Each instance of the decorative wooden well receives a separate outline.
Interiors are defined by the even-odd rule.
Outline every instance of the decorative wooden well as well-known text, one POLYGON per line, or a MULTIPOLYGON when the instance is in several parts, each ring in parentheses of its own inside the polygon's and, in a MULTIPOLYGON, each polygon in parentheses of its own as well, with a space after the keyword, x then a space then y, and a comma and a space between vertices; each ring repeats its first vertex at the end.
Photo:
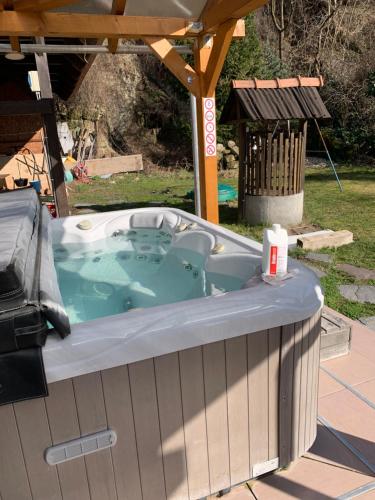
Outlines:
POLYGON ((245 195, 260 196, 280 196, 293 195, 299 193, 303 190, 305 157, 306 133, 306 122, 304 122, 300 130, 289 134, 283 131, 273 134, 270 132, 247 132, 246 143, 247 147, 245 168, 243 173, 244 179, 245 195))
POLYGON ((282 80, 269 80, 233 81, 231 92, 222 114, 221 123, 235 123, 238 128, 240 156, 238 183, 238 197, 239 219, 245 219, 252 224, 280 223, 284 225, 297 224, 303 220, 303 195, 305 159, 306 155, 307 119, 329 118, 330 116, 316 88, 323 84, 321 78, 303 78, 299 77, 282 80))

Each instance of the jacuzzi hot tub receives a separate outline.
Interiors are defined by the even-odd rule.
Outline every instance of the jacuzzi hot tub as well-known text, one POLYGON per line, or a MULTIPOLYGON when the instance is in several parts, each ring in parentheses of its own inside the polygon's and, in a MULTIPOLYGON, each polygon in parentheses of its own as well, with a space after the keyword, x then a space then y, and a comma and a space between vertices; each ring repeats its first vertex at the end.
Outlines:
MULTIPOLYGON (((322 306, 322 294, 315 274, 293 260, 288 265, 293 277, 274 286, 263 282, 260 277, 261 248, 259 244, 179 210, 155 208, 87 215, 55 220, 51 223, 56 265, 63 301, 72 323, 72 334, 63 340, 51 335, 42 351, 49 389, 48 397, 0 407, 0 444, 12 449, 0 466, 0 490, 3 499, 28 498, 45 499, 57 498, 140 499, 198 499, 288 464, 306 451, 315 440, 319 355, 320 311, 322 306), (86 449, 80 440, 66 447, 54 466, 45 460, 46 449, 78 438, 111 429, 117 437, 99 451, 86 449)), ((95 446, 101 448, 99 434, 95 446)))

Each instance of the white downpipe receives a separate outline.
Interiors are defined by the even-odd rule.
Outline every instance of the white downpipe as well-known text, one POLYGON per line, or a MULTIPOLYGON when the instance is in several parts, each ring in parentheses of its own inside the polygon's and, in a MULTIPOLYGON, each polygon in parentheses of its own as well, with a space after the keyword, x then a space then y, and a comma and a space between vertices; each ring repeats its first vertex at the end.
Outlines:
POLYGON ((201 208, 200 189, 199 166, 199 158, 198 137, 197 120, 197 116, 196 97, 192 94, 190 94, 191 119, 192 129, 192 146, 193 156, 194 178, 195 205, 195 214, 199 217, 201 217, 201 208))

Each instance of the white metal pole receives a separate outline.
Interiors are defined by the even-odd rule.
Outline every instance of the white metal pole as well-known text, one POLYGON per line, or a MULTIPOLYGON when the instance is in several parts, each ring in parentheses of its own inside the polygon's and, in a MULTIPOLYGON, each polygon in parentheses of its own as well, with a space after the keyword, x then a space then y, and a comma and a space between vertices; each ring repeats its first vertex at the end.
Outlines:
MULTIPOLYGON (((26 54, 37 53, 44 54, 42 53, 53 54, 111 54, 107 45, 76 45, 54 44, 45 44, 37 43, 35 44, 28 43, 20 45, 20 52, 26 54)), ((152 52, 150 48, 144 45, 120 45, 115 54, 151 54, 152 52)), ((190 46, 186 45, 174 47, 177 52, 181 54, 191 54, 192 50, 190 46)), ((0 43, 0 53, 6 54, 12 52, 12 48, 10 44, 0 43)))
POLYGON ((199 166, 199 157, 198 140, 197 117, 196 97, 192 94, 190 94, 191 119, 192 131, 192 146, 193 156, 194 178, 195 207, 195 214, 199 217, 201 217, 201 208, 200 189, 199 166))

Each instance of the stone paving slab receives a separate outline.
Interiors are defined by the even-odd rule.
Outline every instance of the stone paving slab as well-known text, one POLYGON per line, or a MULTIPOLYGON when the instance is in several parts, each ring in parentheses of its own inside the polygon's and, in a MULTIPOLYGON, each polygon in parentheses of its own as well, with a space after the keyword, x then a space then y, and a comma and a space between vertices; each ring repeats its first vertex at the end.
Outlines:
POLYGON ((303 457, 294 462, 288 470, 275 473, 257 480, 250 486, 257 500, 333 500, 349 491, 362 486, 372 481, 373 477, 367 468, 325 428, 319 425, 317 439, 309 452, 303 457))
POLYGON ((355 266, 350 264, 342 263, 344 264, 337 264, 337 269, 344 272, 349 275, 357 279, 366 280, 375 280, 375 270, 372 270, 355 266))
POLYGON ((326 276, 327 275, 325 272, 309 263, 305 263, 303 264, 315 273, 315 274, 319 279, 326 276))
POLYGON ((340 285, 339 290, 342 296, 348 300, 356 302, 364 303, 368 303, 375 304, 375 286, 365 285, 361 286, 355 285, 340 285))
POLYGON ((368 317, 363 317, 359 318, 359 321, 370 329, 375 331, 375 316, 370 316, 368 317))
POLYGON ((328 254, 320 253, 311 252, 307 253, 305 257, 309 260, 317 262, 332 263, 333 259, 332 255, 328 254))
POLYGON ((244 483, 240 485, 231 489, 230 492, 226 493, 221 497, 217 496, 219 495, 214 495, 207 497, 207 500, 218 500, 216 499, 221 498, 224 500, 256 500, 253 494, 249 488, 246 483, 244 483))
MULTIPOLYGON (((313 447, 304 456, 293 463, 287 470, 274 473, 249 482, 253 495, 250 500, 333 500, 351 491, 360 499, 375 500, 375 488, 367 494, 360 494, 358 489, 374 483, 374 476, 352 451, 345 446, 324 426, 318 424, 318 435, 313 447)), ((361 451, 369 462, 375 463, 374 446, 375 413, 371 408, 320 369, 320 382, 319 413, 355 448, 361 451)), ((375 402, 375 339, 374 334, 360 323, 331 310, 335 314, 352 324, 354 333, 353 344, 358 351, 368 355, 371 362, 354 351, 346 357, 326 362, 322 364, 347 383, 354 386, 370 400, 375 402)), ((248 496, 239 496, 238 500, 246 500, 248 496)), ((232 494, 238 494, 234 489, 232 494)), ((232 498, 237 500, 237 495, 232 498)))

